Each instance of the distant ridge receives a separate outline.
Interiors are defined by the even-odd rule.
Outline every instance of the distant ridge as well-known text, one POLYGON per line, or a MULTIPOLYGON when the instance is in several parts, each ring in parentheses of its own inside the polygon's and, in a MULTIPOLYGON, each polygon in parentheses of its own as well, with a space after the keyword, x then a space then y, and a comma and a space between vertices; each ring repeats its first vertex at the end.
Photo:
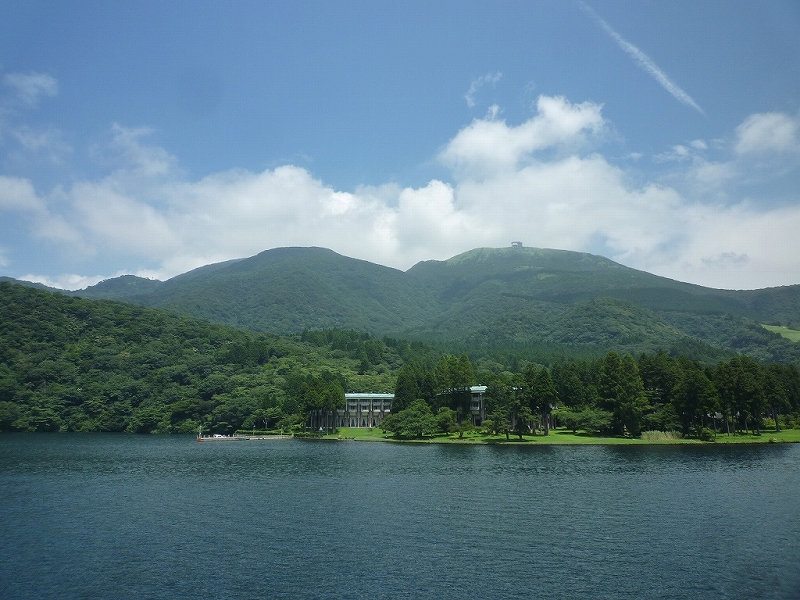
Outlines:
POLYGON ((364 331, 374 335, 456 343, 468 347, 501 347, 509 345, 550 344, 583 348, 590 351, 613 348, 634 353, 664 348, 673 352, 718 353, 745 352, 759 359, 793 361, 800 357, 800 346, 764 329, 762 323, 800 328, 800 285, 749 291, 720 290, 684 283, 626 267, 599 255, 571 251, 516 246, 503 248, 477 248, 442 261, 422 261, 405 272, 315 247, 275 248, 247 258, 205 266, 161 282, 130 276, 111 279, 74 294, 87 298, 121 300, 174 311, 253 331, 289 334, 309 329, 336 328, 364 331))

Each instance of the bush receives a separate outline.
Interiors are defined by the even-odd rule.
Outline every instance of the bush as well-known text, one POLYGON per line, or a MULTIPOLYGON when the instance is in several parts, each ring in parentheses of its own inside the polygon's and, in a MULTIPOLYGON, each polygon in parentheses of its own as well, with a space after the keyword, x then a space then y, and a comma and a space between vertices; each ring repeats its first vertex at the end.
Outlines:
POLYGON ((646 431, 641 434, 641 440, 656 441, 675 440, 682 439, 682 434, 676 431, 646 431))
POLYGON ((703 427, 698 434, 698 438, 702 441, 713 441, 715 438, 715 434, 713 430, 707 427, 703 427))

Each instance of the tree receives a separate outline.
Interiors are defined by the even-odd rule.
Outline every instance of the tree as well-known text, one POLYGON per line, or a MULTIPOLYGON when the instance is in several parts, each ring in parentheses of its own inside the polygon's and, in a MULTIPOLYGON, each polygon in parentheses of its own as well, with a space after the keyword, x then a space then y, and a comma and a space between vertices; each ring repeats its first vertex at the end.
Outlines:
POLYGON ((731 417, 735 415, 735 383, 733 374, 734 370, 729 363, 721 362, 711 372, 711 378, 718 392, 719 402, 728 435, 731 433, 730 426, 731 417))
POLYGON ((679 360, 682 368, 678 381, 672 393, 672 403, 680 419, 684 435, 690 435, 693 425, 697 425, 698 436, 704 425, 704 417, 709 414, 713 415, 719 408, 719 395, 712 382, 701 369, 700 365, 686 359, 679 360))
POLYGON ((530 376, 526 373, 526 379, 528 382, 532 401, 531 408, 541 416, 541 420, 544 427, 544 434, 549 435, 551 411, 556 407, 557 399, 557 392, 549 370, 543 367, 537 370, 530 376))
POLYGON ((576 366, 573 362, 572 364, 555 364, 551 369, 551 375, 556 391, 559 404, 569 407, 577 407, 582 406, 585 402, 585 397, 584 386, 578 374, 576 366))
POLYGON ((322 409, 326 419, 326 428, 329 429, 335 426, 335 417, 337 410, 345 405, 345 392, 339 380, 335 379, 327 383, 324 390, 322 400, 322 409))
POLYGON ((459 422, 466 418, 471 419, 471 386, 475 384, 475 374, 473 366, 465 353, 458 358, 453 355, 442 356, 437 363, 435 370, 435 376, 437 395, 436 406, 448 406, 457 412, 459 422))
POLYGON ((656 409, 669 403, 674 389, 678 382, 680 371, 674 359, 669 356, 663 351, 659 351, 654 355, 642 355, 639 360, 638 366, 644 387, 651 403, 656 409))
POLYGON ((788 400, 788 395, 783 385, 782 377, 780 376, 779 365, 770 365, 764 370, 762 380, 765 399, 775 422, 776 431, 780 432, 779 414, 789 405, 788 400))
POLYGON ((486 395, 488 421, 492 423, 493 431, 504 433, 508 441, 509 434, 513 425, 511 407, 512 406, 513 394, 511 387, 497 383, 488 387, 486 395))
POLYGON ((437 428, 436 418, 428 405, 424 400, 418 399, 413 402, 410 406, 400 412, 391 414, 382 421, 380 428, 386 431, 392 432, 394 436, 403 439, 420 439, 426 435, 430 435, 436 432, 437 428))
POLYGON ((395 412, 399 412, 409 406, 412 402, 420 397, 420 393, 417 368, 412 364, 406 364, 398 373, 394 393, 394 398, 392 402, 392 408, 395 412))
POLYGON ((534 416, 531 407, 531 402, 529 394, 520 381, 520 385, 515 386, 511 391, 510 395, 511 403, 509 407, 510 418, 512 426, 512 430, 518 435, 521 441, 524 434, 530 431, 530 424, 534 416))
POLYGON ((559 423, 576 433, 580 427, 579 412, 569 407, 565 407, 557 410, 554 414, 559 423))
POLYGON ((447 407, 440 407, 436 415, 437 427, 444 433, 448 433, 458 425, 456 412, 447 407))
POLYGON ((743 424, 745 433, 749 430, 749 425, 752 420, 754 434, 760 427, 760 421, 764 406, 764 400, 759 365, 747 356, 733 357, 729 362, 730 369, 728 372, 731 379, 730 383, 734 408, 737 416, 737 426, 743 424))
POLYGON ((776 428, 780 432, 780 416, 782 412, 796 410, 800 401, 800 373, 794 364, 786 365, 775 364, 767 366, 767 375, 764 381, 765 393, 776 423, 776 428))
POLYGON ((602 408, 611 412, 614 416, 614 432, 620 435, 626 431, 633 436, 638 436, 641 432, 642 418, 650 408, 641 378, 635 360, 629 355, 621 356, 612 350, 604 358, 601 366, 599 392, 602 399, 602 408))

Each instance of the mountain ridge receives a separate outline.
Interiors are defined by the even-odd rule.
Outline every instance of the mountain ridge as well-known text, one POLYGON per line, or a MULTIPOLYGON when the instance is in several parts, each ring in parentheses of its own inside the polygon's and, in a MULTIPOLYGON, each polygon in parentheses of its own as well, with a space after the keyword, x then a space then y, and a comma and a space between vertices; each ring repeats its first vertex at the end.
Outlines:
POLYGON ((493 348, 546 344, 599 352, 610 348, 633 353, 665 349, 675 353, 702 347, 709 360, 733 352, 745 352, 761 360, 791 362, 800 359, 800 347, 765 329, 762 324, 791 326, 800 322, 800 285, 754 290, 722 290, 681 282, 627 267, 599 255, 561 250, 521 247, 477 248, 442 261, 422 261, 404 271, 341 255, 331 250, 314 246, 270 249, 251 257, 204 266, 159 283, 123 275, 72 294, 86 298, 120 300, 173 311, 256 332, 291 334, 305 330, 333 328, 363 331, 374 335, 493 348))

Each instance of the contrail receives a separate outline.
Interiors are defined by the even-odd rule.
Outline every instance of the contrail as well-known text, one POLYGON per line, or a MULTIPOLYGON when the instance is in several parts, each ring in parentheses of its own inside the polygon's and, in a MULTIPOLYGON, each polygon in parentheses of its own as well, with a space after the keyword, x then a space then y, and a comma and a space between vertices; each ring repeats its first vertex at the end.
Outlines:
POLYGON ((623 38, 605 21, 601 18, 584 2, 580 2, 581 7, 595 20, 618 45, 628 55, 646 72, 652 76, 659 84, 681 103, 695 109, 704 115, 703 109, 682 89, 675 83, 641 50, 623 38))

